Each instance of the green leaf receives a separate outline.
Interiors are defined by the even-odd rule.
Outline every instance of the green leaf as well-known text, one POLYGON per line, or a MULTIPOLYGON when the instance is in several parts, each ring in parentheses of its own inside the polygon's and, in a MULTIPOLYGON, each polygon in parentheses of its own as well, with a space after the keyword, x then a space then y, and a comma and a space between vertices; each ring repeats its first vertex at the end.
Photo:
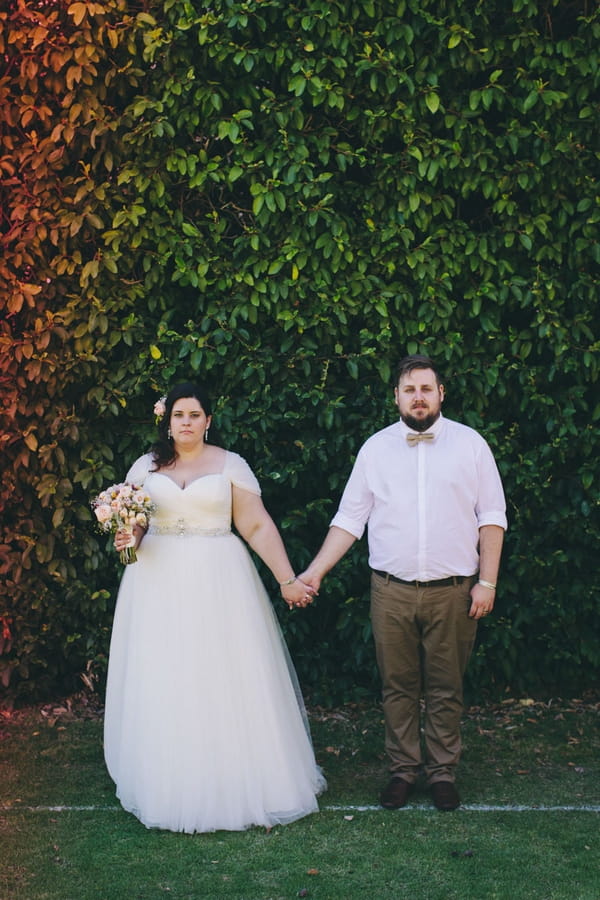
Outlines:
POLYGON ((527 250, 531 250, 533 245, 531 239, 529 235, 524 233, 519 233, 519 239, 523 247, 527 250))
POLYGON ((430 92, 426 95, 425 100, 426 104, 431 113, 435 113, 438 111, 440 104, 439 95, 434 92, 430 92))

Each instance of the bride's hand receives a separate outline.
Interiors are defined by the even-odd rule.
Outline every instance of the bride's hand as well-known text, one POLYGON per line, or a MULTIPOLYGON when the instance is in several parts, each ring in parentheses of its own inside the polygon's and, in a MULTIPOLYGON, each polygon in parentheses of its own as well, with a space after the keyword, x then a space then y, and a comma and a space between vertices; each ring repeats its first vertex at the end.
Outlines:
POLYGON ((313 589, 297 578, 291 584, 281 586, 281 592, 285 601, 290 609, 297 608, 303 608, 312 603, 314 597, 314 593, 313 589))
POLYGON ((117 551, 120 552, 130 546, 138 547, 139 542, 139 532, 142 531, 138 526, 134 526, 133 531, 120 530, 115 533, 114 542, 114 546, 117 551))

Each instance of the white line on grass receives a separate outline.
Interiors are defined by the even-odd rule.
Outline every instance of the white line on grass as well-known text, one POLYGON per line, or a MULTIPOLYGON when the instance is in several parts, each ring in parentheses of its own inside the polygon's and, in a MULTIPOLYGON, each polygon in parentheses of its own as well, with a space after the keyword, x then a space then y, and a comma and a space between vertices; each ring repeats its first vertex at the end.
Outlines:
MULTIPOLYGON (((591 812, 600 813, 600 805, 555 805, 551 806, 539 804, 532 805, 494 804, 472 804, 464 803, 458 808, 465 811, 486 812, 591 812)), ((390 812, 377 805, 363 805, 359 806, 320 806, 321 811, 360 812, 381 811, 390 812)), ((426 804, 409 804, 396 812, 414 810, 432 810, 433 806, 426 804)))
MULTIPOLYGON (((467 804, 460 805, 460 810, 473 812, 585 812, 600 813, 600 805, 591 804, 573 805, 548 805, 538 804, 532 805, 516 804, 467 804)), ((10 805, 0 805, 0 812, 25 811, 34 813, 39 812, 104 812, 119 811, 123 808, 119 806, 69 806, 65 805, 43 806, 24 806, 17 803, 10 805)), ((340 812, 348 814, 360 812, 384 811, 382 807, 378 805, 353 805, 337 806, 329 805, 320 807, 320 812, 340 812)), ((415 810, 425 810, 432 811, 433 807, 426 804, 411 804, 395 812, 415 810)), ((388 815, 390 810, 384 810, 388 815)))

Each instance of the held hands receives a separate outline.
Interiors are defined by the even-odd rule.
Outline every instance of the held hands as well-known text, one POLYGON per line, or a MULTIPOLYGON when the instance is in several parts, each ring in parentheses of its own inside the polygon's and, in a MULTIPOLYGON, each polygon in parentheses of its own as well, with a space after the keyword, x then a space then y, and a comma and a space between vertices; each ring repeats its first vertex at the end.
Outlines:
POLYGON ((282 594, 290 609, 297 607, 303 608, 312 603, 319 590, 321 580, 318 576, 310 574, 310 569, 308 569, 300 575, 289 585, 281 585, 282 594))
POLYGON ((301 582, 308 586, 313 597, 318 595, 321 582, 321 577, 315 573, 311 571, 311 566, 298 576, 301 582))
POLYGON ((282 595, 289 608, 304 608, 313 601, 315 592, 310 586, 302 581, 300 577, 296 577, 294 581, 289 584, 284 584, 280 585, 282 595))

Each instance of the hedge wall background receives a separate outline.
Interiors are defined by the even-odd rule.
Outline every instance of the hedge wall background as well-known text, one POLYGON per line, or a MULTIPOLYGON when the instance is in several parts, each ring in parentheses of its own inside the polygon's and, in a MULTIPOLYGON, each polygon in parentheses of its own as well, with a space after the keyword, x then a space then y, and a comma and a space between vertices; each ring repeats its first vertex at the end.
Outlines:
MULTIPOLYGON (((13 0, 0 11, 0 301, 2 485, 0 678, 7 697, 24 701, 87 684, 101 691, 118 573, 116 555, 92 527, 89 498, 124 473, 153 437, 152 405, 174 380, 195 378, 211 386, 224 443, 250 460, 299 571, 319 547, 361 441, 395 418, 389 373, 404 352, 429 352, 446 370, 446 413, 481 430, 494 449, 506 485, 509 519, 496 616, 482 627, 468 682, 473 697, 489 692, 576 692, 598 684, 599 501, 598 124, 600 17, 594 2, 552 0, 378 0, 213 0, 209 7, 182 0, 13 0)), ((329 576, 313 609, 280 617, 305 690, 315 702, 329 703, 378 691, 368 617, 366 549, 363 541, 329 576)))

